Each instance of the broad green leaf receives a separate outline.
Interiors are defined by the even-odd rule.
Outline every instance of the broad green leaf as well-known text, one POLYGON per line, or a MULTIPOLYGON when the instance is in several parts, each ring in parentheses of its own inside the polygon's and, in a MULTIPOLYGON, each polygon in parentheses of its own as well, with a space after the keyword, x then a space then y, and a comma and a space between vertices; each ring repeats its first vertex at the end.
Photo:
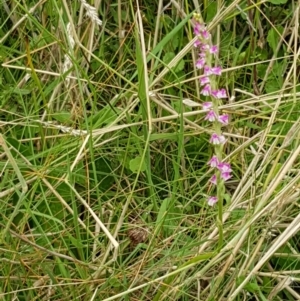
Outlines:
POLYGON ((217 2, 218 1, 210 1, 208 7, 207 5, 206 14, 207 12, 206 18, 206 22, 209 22, 214 18, 218 11, 217 2))
POLYGON ((161 204, 158 215, 157 216, 156 222, 156 226, 160 225, 160 224, 168 211, 169 204, 171 200, 170 198, 166 198, 166 200, 165 198, 161 204))
POLYGON ((131 171, 135 173, 139 171, 143 172, 144 171, 146 170, 146 165, 144 161, 142 161, 142 157, 139 156, 131 160, 130 161, 130 165, 129 163, 130 169, 131 171))
POLYGON ((275 52, 279 42, 281 38, 280 36, 282 33, 284 29, 282 26, 277 26, 275 30, 275 28, 271 28, 268 33, 267 40, 268 43, 271 48, 272 48, 273 52, 275 52))

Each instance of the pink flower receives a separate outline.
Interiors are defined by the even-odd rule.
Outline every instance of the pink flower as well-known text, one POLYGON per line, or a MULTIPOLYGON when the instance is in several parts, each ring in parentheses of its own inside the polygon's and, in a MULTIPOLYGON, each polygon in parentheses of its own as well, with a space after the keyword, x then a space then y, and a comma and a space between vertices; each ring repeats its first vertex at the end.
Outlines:
POLYGON ((202 86, 208 83, 210 83, 210 81, 209 77, 205 76, 203 77, 201 77, 200 80, 200 85, 202 86))
POLYGON ((228 125, 229 121, 229 116, 226 114, 222 114, 224 115, 220 115, 218 118, 218 120, 221 124, 225 125, 228 125))
POLYGON ((208 205, 210 206, 214 206, 217 202, 217 200, 218 202, 217 197, 213 196, 210 196, 208 199, 208 205))
POLYGON ((210 180, 211 183, 215 185, 217 185, 217 179, 216 175, 213 175, 210 180))
POLYGON ((218 168, 220 172, 224 173, 226 172, 230 172, 232 171, 230 163, 221 162, 217 165, 217 169, 218 168))
POLYGON ((194 34, 197 35, 201 35, 199 34, 206 30, 205 25, 196 21, 196 23, 194 27, 194 34))
POLYGON ((204 66, 204 74, 208 76, 213 74, 215 75, 219 75, 220 77, 222 70, 222 68, 218 66, 219 67, 212 67, 212 68, 208 66, 204 66))
POLYGON ((208 110, 213 107, 213 106, 212 102, 205 102, 202 104, 202 108, 205 110, 208 110))
POLYGON ((207 44, 202 44, 201 46, 201 50, 204 52, 210 49, 210 46, 207 44))
POLYGON ((214 168, 218 166, 220 163, 217 157, 217 156, 214 155, 210 160, 208 163, 210 166, 210 167, 214 168))
POLYGON ((222 68, 219 66, 215 67, 212 67, 211 70, 211 74, 218 75, 220 76, 222 71, 222 68))
POLYGON ((219 99, 223 98, 227 98, 227 94, 225 89, 223 88, 219 90, 216 90, 212 91, 211 96, 212 94, 215 98, 219 99))
POLYGON ((199 57, 204 58, 206 58, 206 53, 202 51, 199 53, 199 57))
POLYGON ((214 45, 210 47, 209 52, 212 54, 217 54, 218 52, 218 46, 214 45))
POLYGON ((205 96, 207 96, 211 95, 211 88, 210 84, 206 84, 200 93, 205 96))
POLYGON ((210 38, 210 34, 205 28, 203 31, 202 29, 201 35, 202 33, 202 37, 206 40, 208 40, 210 38))
POLYGON ((194 35, 199 36, 203 29, 200 23, 196 23, 194 27, 194 35))
POLYGON ((208 76, 212 74, 212 68, 211 68, 208 66, 204 66, 204 75, 208 76))
POLYGON ((208 121, 213 122, 215 121, 217 116, 216 115, 214 111, 212 110, 210 110, 207 114, 205 118, 205 120, 210 120, 208 121))
POLYGON ((225 181, 226 181, 232 177, 233 176, 229 173, 231 172, 222 172, 221 174, 221 178, 225 181))
POLYGON ((197 39, 194 43, 194 47, 197 47, 195 48, 200 47, 201 43, 200 40, 197 39))
POLYGON ((210 139, 210 143, 214 144, 215 145, 224 144, 226 142, 226 138, 222 135, 219 135, 215 133, 213 133, 210 139))
POLYGON ((197 67, 195 68, 202 69, 204 67, 205 63, 205 58, 201 58, 199 59, 198 59, 195 66, 197 67))

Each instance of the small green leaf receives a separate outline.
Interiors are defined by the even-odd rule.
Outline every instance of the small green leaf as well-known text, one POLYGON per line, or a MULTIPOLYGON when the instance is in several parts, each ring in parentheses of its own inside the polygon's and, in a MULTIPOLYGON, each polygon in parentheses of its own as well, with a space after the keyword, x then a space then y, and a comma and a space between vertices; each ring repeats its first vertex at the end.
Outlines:
POLYGON ((257 283, 253 282, 250 282, 246 284, 244 288, 248 291, 253 293, 259 291, 260 289, 259 285, 257 283))
POLYGON ((177 74, 180 70, 181 72, 184 68, 185 64, 184 60, 180 60, 178 64, 174 67, 174 70, 177 74))
POLYGON ((230 195, 225 193, 224 196, 223 196, 226 202, 226 204, 230 203, 231 199, 230 195))
POLYGON ((237 63, 242 62, 246 57, 246 52, 244 51, 242 52, 240 52, 238 58, 237 59, 237 63))
POLYGON ((69 123, 71 120, 71 113, 67 111, 61 111, 61 112, 53 114, 52 113, 52 118, 61 123, 69 123))
POLYGON ((171 52, 167 52, 163 57, 163 62, 167 64, 170 63, 175 56, 175 53, 171 52))
POLYGON ((232 221, 237 221, 243 218, 244 218, 245 214, 246 211, 243 209, 234 209, 232 212, 231 217, 232 221))
POLYGON ((142 157, 139 156, 135 158, 131 160, 130 159, 130 163, 129 166, 131 171, 135 173, 139 171, 140 170, 142 172, 146 170, 146 165, 144 161, 142 161, 142 157))
POLYGON ((171 41, 172 47, 173 49, 177 49, 179 45, 179 37, 178 36, 174 36, 174 37, 171 41))

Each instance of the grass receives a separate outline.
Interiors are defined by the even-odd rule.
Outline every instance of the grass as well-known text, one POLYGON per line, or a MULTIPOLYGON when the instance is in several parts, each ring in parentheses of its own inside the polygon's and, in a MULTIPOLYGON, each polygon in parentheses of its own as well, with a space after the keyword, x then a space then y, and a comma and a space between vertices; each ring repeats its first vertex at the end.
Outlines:
POLYGON ((31 1, 13 1, 1 3, 0 19, 1 103, 0 260, 0 300, 193 300, 300 300, 299 196, 300 192, 299 95, 299 2, 279 0, 265 1, 171 1, 117 2, 49 0, 31 1), (224 149, 226 160, 232 164, 234 177, 228 181, 223 204, 223 239, 219 240, 217 207, 208 207, 206 199, 212 190, 207 163, 214 152, 209 140, 211 130, 200 105, 204 100, 199 87, 199 73, 194 67, 196 56, 193 46, 192 14, 195 10, 201 12, 216 43, 220 46, 219 60, 224 69, 219 83, 230 92, 230 99, 223 102, 221 110, 230 114, 230 123, 223 132, 228 140, 224 149), (186 98, 199 103, 199 107, 191 108, 184 105, 186 98))

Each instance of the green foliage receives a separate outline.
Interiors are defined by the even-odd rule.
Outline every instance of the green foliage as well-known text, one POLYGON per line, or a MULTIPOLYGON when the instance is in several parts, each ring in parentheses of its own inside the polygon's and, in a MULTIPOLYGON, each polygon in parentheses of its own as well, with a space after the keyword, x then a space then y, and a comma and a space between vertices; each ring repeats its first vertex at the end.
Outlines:
POLYGON ((280 41, 282 33, 283 33, 284 29, 282 26, 278 26, 277 28, 272 27, 269 31, 267 36, 267 40, 270 47, 273 51, 274 52, 275 52, 278 45, 280 41))
POLYGON ((144 162, 142 157, 137 157, 135 158, 130 160, 130 161, 129 165, 130 169, 133 173, 142 172, 146 170, 146 166, 144 162))

